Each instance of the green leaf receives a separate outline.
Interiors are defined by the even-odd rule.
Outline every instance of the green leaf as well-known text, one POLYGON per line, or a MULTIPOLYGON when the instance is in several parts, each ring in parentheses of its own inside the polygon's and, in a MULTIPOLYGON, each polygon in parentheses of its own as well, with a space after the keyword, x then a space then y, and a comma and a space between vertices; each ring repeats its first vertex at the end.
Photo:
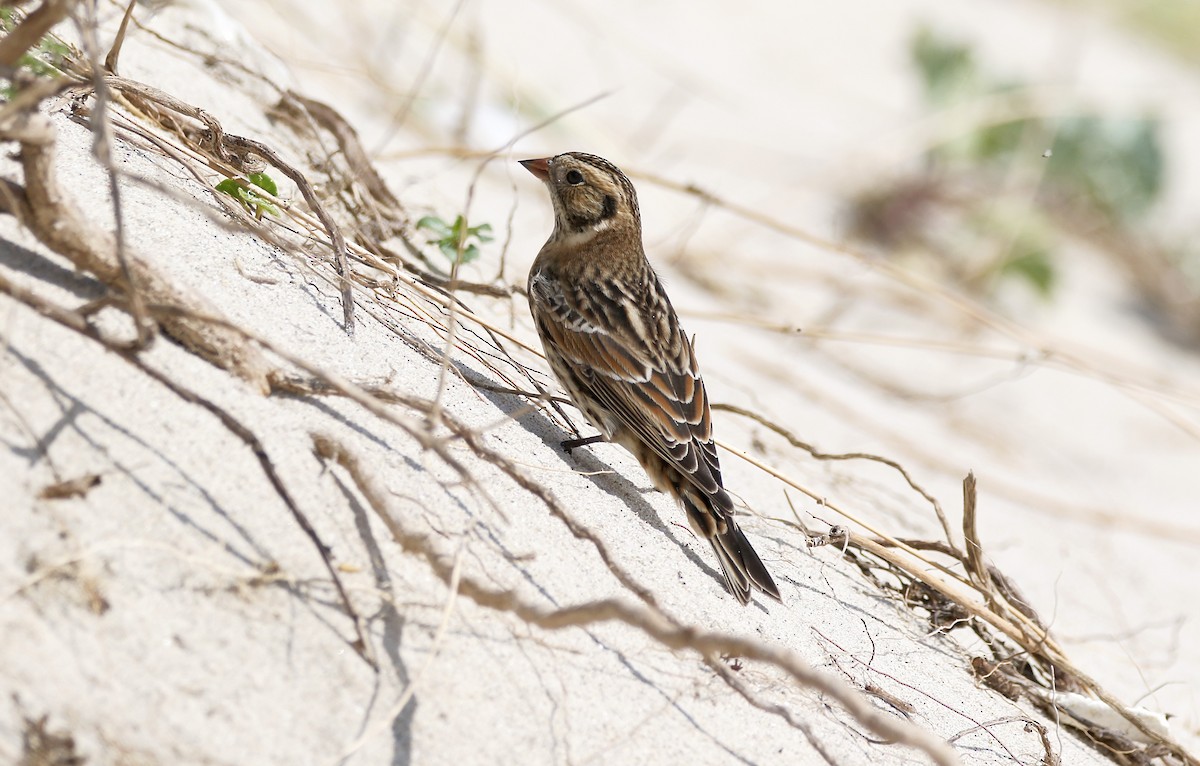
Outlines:
POLYGON ((424 229, 429 231, 436 235, 438 239, 447 238, 450 234, 450 228, 443 220, 436 216, 429 215, 421 218, 416 225, 418 229, 424 229))
POLYGON ((227 194, 236 199, 251 212, 259 216, 265 213, 278 216, 278 209, 261 196, 243 186, 238 179, 226 178, 214 187, 217 191, 227 194))
POLYGON ((444 219, 433 215, 423 217, 416 224, 417 228, 432 232, 428 242, 436 244, 442 255, 453 263, 468 263, 478 258, 481 254, 478 244, 492 241, 492 226, 486 223, 470 228, 465 217, 459 213, 452 224, 446 223, 444 219))
POLYGON ((232 178, 226 178, 215 186, 216 190, 229 195, 237 199, 241 200, 244 192, 244 190, 236 180, 232 178))
POLYGON ((493 241, 494 237, 491 233, 492 229, 491 224, 485 223, 469 230, 470 234, 474 235, 479 241, 484 243, 493 241))
POLYGON ((251 183, 263 189, 274 197, 278 192, 277 186, 273 179, 266 173, 251 173, 247 176, 251 183))

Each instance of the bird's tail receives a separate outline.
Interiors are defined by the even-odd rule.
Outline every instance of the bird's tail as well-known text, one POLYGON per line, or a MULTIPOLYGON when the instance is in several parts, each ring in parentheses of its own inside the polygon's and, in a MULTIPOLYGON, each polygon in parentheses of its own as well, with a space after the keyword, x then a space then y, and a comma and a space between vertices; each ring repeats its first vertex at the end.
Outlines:
POLYGON ((745 535, 732 518, 725 514, 725 531, 719 531, 715 513, 702 500, 691 493, 683 495, 683 505, 693 526, 698 533, 707 536, 719 561, 728 589, 743 604, 748 603, 752 588, 756 588, 778 601, 782 601, 780 593, 770 574, 745 535))

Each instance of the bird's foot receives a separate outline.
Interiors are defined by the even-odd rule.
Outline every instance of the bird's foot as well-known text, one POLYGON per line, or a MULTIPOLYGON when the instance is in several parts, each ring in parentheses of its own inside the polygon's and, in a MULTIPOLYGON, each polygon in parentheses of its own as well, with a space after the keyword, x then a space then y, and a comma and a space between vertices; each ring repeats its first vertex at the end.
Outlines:
POLYGON ((605 436, 598 434, 590 437, 566 440, 561 442, 561 446, 566 453, 570 454, 574 449, 605 441, 605 436))

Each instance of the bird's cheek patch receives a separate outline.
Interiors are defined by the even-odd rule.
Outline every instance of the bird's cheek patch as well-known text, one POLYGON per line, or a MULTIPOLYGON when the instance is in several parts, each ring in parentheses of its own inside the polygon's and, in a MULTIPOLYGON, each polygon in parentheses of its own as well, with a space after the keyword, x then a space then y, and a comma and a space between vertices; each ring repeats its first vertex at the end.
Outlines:
POLYGON ((617 201, 615 197, 611 195, 605 195, 601 213, 600 220, 605 220, 610 219, 616 215, 617 211, 617 201))

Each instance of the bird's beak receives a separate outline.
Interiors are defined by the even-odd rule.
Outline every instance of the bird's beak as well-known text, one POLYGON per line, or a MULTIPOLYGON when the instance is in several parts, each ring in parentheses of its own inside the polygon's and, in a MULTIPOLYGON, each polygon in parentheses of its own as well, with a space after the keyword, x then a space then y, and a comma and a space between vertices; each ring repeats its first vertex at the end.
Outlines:
POLYGON ((522 166, 540 180, 544 182, 549 180, 549 168, 548 164, 551 158, 539 158, 519 161, 522 166))

